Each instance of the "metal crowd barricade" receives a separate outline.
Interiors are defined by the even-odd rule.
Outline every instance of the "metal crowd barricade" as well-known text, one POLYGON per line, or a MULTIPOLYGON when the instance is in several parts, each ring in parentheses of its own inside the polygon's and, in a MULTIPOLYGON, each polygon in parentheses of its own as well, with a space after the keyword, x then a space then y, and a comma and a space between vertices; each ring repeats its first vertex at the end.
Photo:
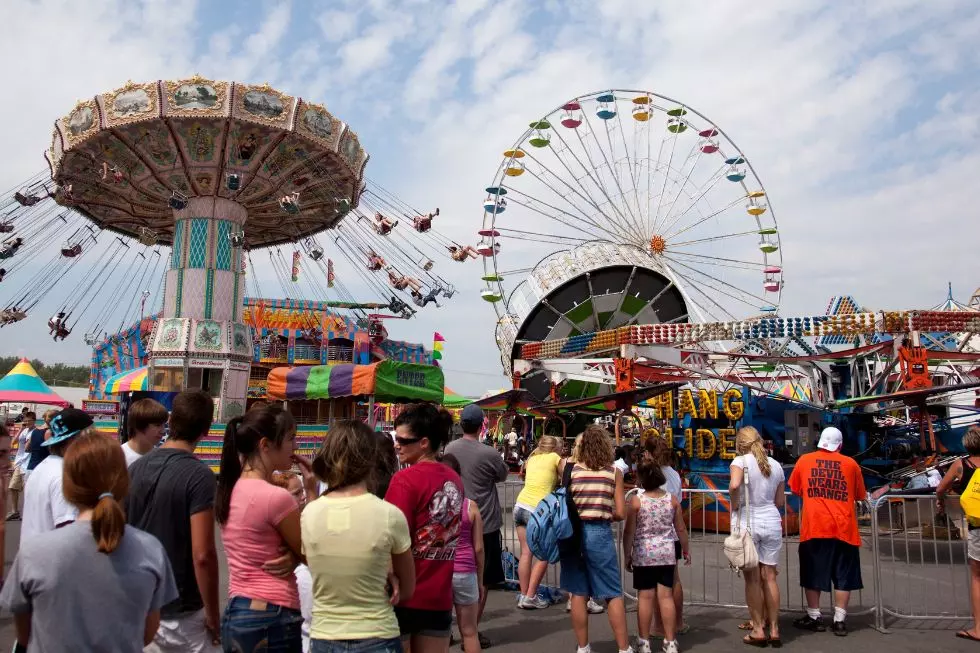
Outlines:
POLYGON ((939 516, 935 494, 917 494, 887 494, 875 500, 871 506, 873 549, 876 553, 874 570, 876 591, 878 598, 875 625, 879 630, 886 631, 886 618, 938 621, 955 621, 972 620, 970 605, 970 573, 968 567, 966 541, 967 528, 955 499, 946 503, 946 516, 939 516))
MULTIPOLYGON (((852 593, 848 613, 854 616, 873 614, 875 628, 887 633, 886 620, 962 621, 972 619, 965 521, 955 501, 947 501, 948 516, 938 514, 935 494, 887 494, 871 502, 859 502, 857 509, 861 539, 861 562, 864 590, 852 593)), ((727 490, 684 489, 683 495, 691 517, 687 523, 692 565, 679 567, 686 605, 746 610, 743 580, 730 570, 721 546, 729 530, 719 527, 726 522, 730 504, 727 490)), ((805 595, 799 584, 799 536, 784 532, 779 571, 781 609, 789 612, 802 612, 805 607, 805 595)), ((513 507, 523 485, 520 481, 509 481, 499 486, 503 517, 503 547, 519 559, 520 547, 513 520, 513 507)), ((632 588, 632 575, 622 565, 622 523, 616 526, 616 539, 624 594, 628 602, 636 601, 632 588)), ((559 565, 550 565, 541 585, 558 588, 559 584, 559 565)), ((822 597, 824 611, 832 607, 833 595, 825 593, 822 597)), ((516 565, 512 577, 516 582, 516 565)))

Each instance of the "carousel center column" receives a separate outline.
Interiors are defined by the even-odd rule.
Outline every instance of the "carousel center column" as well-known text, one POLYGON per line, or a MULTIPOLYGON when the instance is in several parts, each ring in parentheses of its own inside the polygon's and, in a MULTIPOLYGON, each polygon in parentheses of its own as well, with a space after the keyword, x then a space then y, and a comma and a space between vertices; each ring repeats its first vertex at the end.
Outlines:
POLYGON ((150 379, 153 390, 170 391, 204 389, 215 399, 215 419, 223 422, 244 412, 252 349, 250 328, 242 322, 244 306, 244 277, 241 247, 235 247, 231 237, 242 231, 247 215, 246 209, 236 202, 221 197, 195 197, 189 199, 185 207, 174 211, 175 220, 172 255, 166 275, 163 310, 151 340, 150 355, 150 379))

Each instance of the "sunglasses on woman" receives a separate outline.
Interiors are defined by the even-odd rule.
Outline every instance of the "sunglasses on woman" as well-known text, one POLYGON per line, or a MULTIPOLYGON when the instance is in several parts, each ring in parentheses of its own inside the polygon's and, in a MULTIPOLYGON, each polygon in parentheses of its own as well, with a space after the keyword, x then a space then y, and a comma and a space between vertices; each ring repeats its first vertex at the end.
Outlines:
POLYGON ((396 435, 395 442, 400 446, 405 446, 413 444, 419 442, 422 438, 418 437, 412 438, 397 437, 396 435))

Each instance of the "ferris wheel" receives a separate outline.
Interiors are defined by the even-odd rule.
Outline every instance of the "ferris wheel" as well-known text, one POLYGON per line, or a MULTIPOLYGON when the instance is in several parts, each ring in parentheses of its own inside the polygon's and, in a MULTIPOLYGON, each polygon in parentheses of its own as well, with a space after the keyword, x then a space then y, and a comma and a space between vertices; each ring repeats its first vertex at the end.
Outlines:
POLYGON ((533 122, 504 154, 494 179, 486 189, 481 240, 474 249, 485 259, 482 297, 493 305, 498 315, 497 340, 505 369, 509 369, 516 341, 548 340, 632 324, 720 321, 777 313, 783 286, 783 270, 778 227, 764 187, 745 154, 714 122, 684 104, 648 91, 616 90, 580 95, 533 122))

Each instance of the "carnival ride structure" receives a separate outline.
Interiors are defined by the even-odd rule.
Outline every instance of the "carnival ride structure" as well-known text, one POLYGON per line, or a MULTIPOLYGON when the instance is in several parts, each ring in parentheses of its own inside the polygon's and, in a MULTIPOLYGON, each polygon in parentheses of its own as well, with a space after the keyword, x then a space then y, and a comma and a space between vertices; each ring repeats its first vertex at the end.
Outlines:
MULTIPOLYGON (((635 324, 682 324, 732 319, 745 314, 769 314, 777 312, 784 283, 778 225, 763 185, 744 152, 714 122, 680 102, 647 91, 611 90, 575 97, 533 122, 504 154, 495 177, 486 190, 483 222, 477 251, 484 255, 483 296, 497 312, 496 337, 505 371, 510 373, 520 342, 558 339, 635 324)), ((572 379, 559 390, 562 398, 578 398, 601 391, 598 386, 572 379)), ((548 380, 533 372, 523 375, 521 383, 540 397, 549 396, 548 380)))
MULTIPOLYGON (((56 121, 47 158, 50 168, 12 189, 0 207, 0 292, 7 298, 0 314, 0 326, 13 325, 40 311, 48 315, 49 334, 56 342, 75 335, 91 346, 109 344, 126 358, 148 358, 151 387, 178 390, 205 372, 220 390, 219 419, 243 411, 253 353, 291 335, 252 328, 245 318, 244 298, 281 295, 283 302, 310 301, 344 311, 369 334, 383 331, 381 308, 395 317, 410 318, 420 309, 452 297, 456 289, 439 274, 440 262, 455 264, 437 229, 439 210, 417 211, 381 186, 366 186, 364 173, 368 158, 355 132, 321 105, 263 86, 196 78, 133 84, 79 102, 67 116, 56 121), (256 264, 273 278, 278 291, 260 287, 256 264), (385 262, 375 273, 368 270, 368 249, 385 262), (348 285, 358 280, 370 297, 364 302, 348 285), (349 261, 351 269, 334 270, 334 259, 349 261)), ((315 342, 319 324, 296 328, 315 342)))
MULTIPOLYGON (((786 409, 811 410, 827 422, 853 412, 918 433, 912 446, 890 448, 894 456, 951 449, 965 424, 976 421, 975 387, 980 384, 980 302, 976 293, 967 306, 949 300, 930 311, 871 312, 847 296, 834 298, 825 315, 780 317, 779 306, 784 286, 784 264, 771 200, 745 154, 721 128, 690 107, 651 92, 613 90, 577 96, 531 124, 507 151, 484 197, 484 217, 477 252, 484 256, 483 297, 497 313, 496 337, 505 371, 534 397, 538 411, 555 415, 561 407, 604 407, 632 420, 631 390, 675 383, 719 396, 736 385, 752 395, 745 398, 751 418, 778 422, 778 446, 782 446, 786 409)), ((706 412, 695 394, 697 412, 706 412)))

